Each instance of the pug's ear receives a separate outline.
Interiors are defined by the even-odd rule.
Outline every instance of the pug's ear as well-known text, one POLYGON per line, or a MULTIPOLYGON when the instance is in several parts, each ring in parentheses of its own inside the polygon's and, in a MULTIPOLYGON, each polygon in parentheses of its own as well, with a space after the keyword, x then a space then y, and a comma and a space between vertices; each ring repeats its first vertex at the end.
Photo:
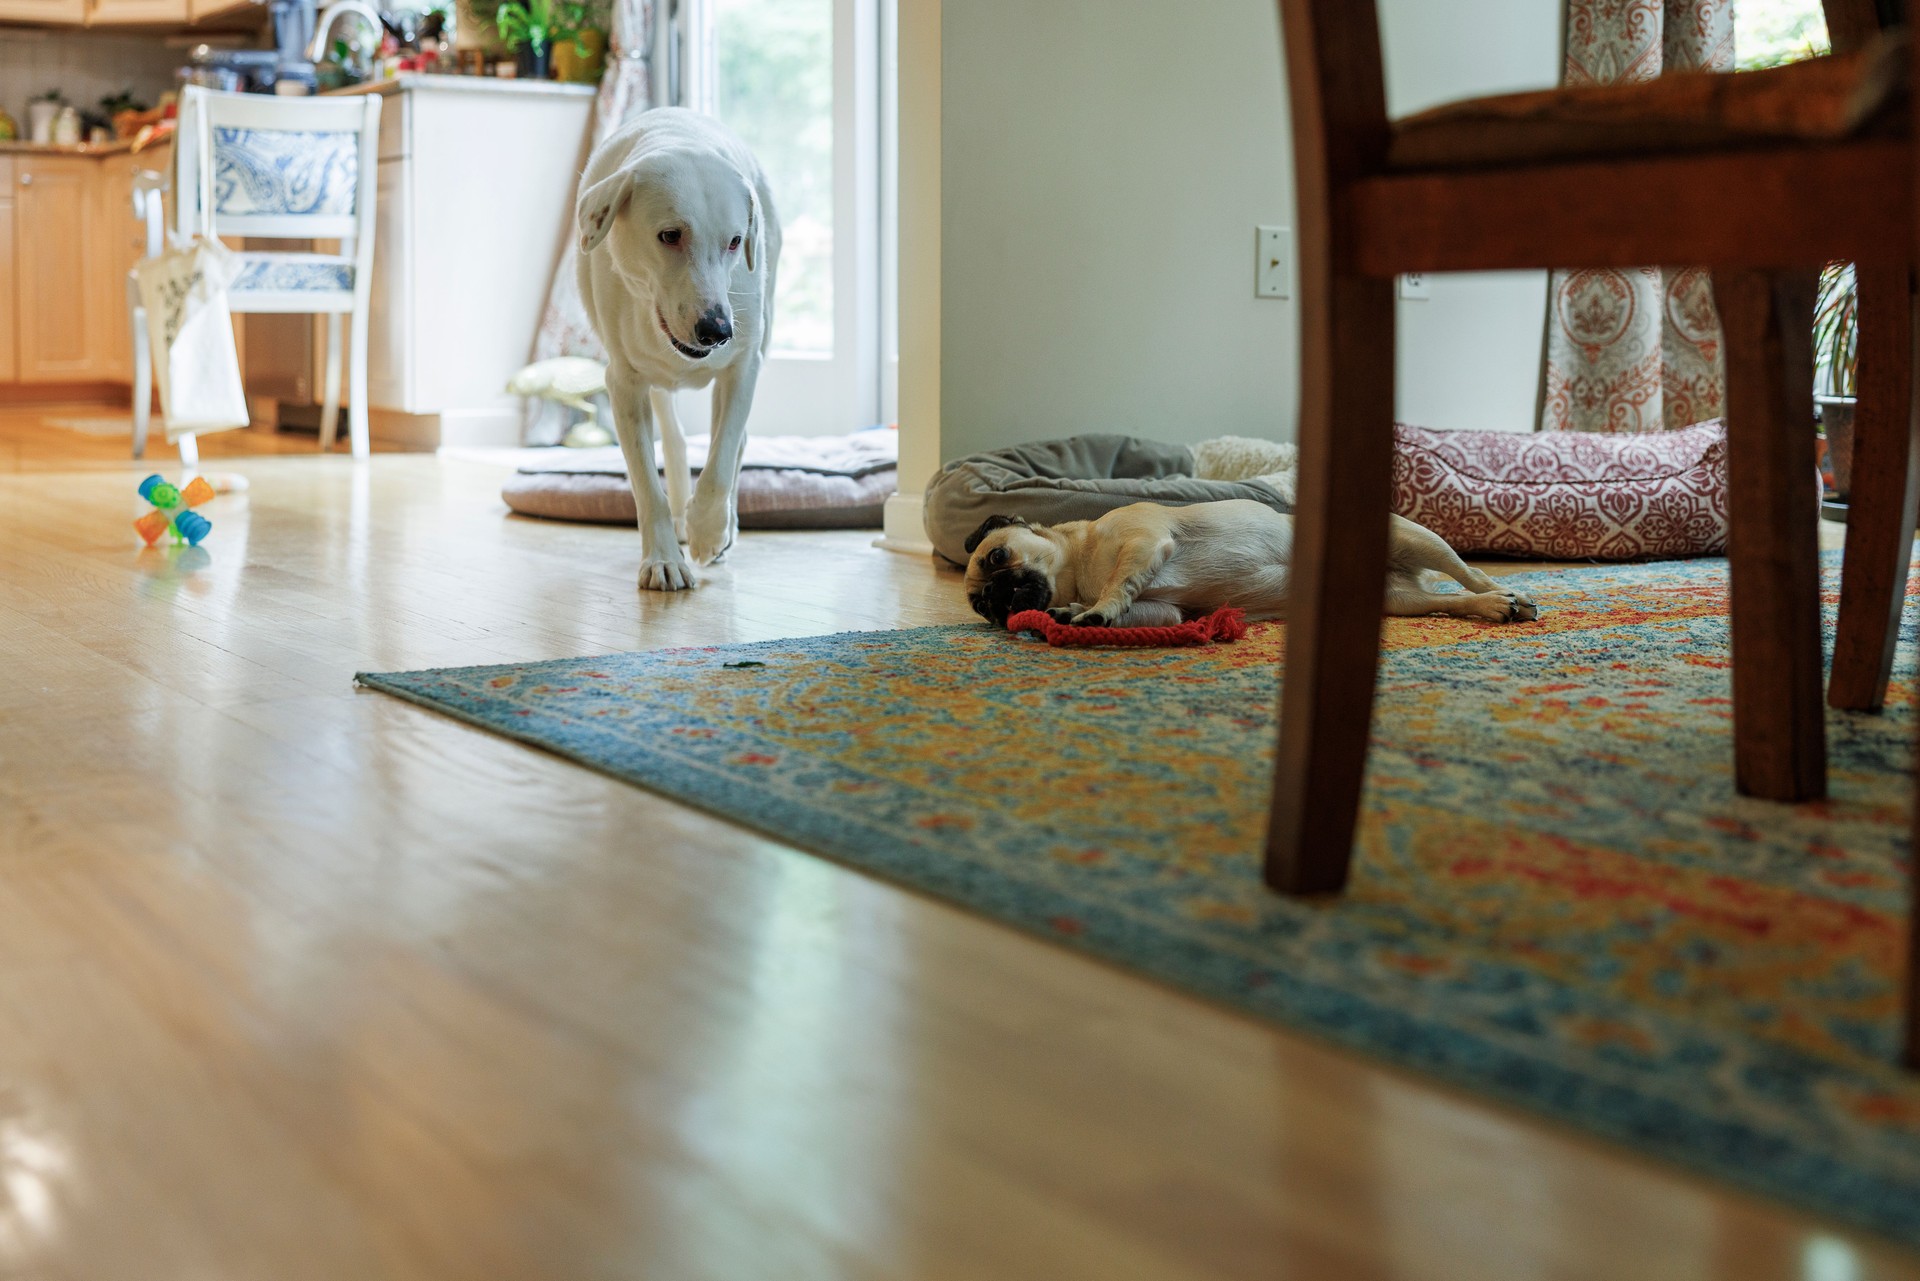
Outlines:
POLYGON ((1010 526, 1032 527, 1024 518, 1002 515, 995 515, 987 518, 964 542, 964 551, 969 554, 973 553, 986 536, 996 530, 1010 526))

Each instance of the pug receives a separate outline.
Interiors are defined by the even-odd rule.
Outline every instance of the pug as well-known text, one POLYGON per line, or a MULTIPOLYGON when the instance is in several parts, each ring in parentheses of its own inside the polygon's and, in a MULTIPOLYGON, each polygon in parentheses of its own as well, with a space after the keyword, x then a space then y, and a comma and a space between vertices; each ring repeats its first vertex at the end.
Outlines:
MULTIPOLYGON (((998 628, 1024 609, 1046 610, 1056 621, 1084 626, 1169 626, 1224 606, 1237 606, 1253 620, 1285 617, 1293 531, 1291 517, 1252 500, 1230 500, 1174 507, 1142 502, 1114 510, 1095 520, 1043 526, 1015 517, 992 515, 967 540, 966 590, 973 609, 998 628)), ((1443 614, 1498 623, 1533 621, 1539 614, 1533 599, 1468 566, 1442 538, 1419 524, 1393 515, 1390 527, 1385 614, 1396 616, 1443 614), (1428 574, 1446 575, 1465 587, 1464 593, 1428 590, 1428 574)))

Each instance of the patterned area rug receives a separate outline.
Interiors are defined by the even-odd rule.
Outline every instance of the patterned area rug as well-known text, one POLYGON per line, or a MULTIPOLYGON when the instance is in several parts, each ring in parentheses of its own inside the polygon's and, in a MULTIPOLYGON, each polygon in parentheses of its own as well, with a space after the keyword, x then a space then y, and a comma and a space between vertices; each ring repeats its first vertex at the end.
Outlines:
POLYGON ((1521 575, 1546 610, 1540 624, 1504 629, 1450 619, 1390 620, 1360 848, 1349 893, 1312 905, 1273 897, 1257 880, 1284 626, 1260 625, 1241 643, 1188 650, 1060 651, 969 625, 359 678, 364 683, 536 745, 846 862, 1364 1052, 1595 1130, 1617 1141, 1920 1243, 1920 1080, 1894 1068, 1904 927, 1914 638, 1909 624, 1886 715, 1829 714, 1832 799, 1791 808, 1732 794, 1725 562, 1706 561, 1521 575))

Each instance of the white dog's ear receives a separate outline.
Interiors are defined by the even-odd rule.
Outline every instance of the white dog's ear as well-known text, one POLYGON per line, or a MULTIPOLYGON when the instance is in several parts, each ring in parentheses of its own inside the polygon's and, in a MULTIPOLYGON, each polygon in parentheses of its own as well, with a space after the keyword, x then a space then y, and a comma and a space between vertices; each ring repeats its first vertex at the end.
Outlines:
POLYGON ((761 205, 755 184, 751 179, 746 179, 746 186, 749 202, 749 214, 745 242, 745 256, 747 268, 750 274, 755 271, 759 254, 760 231, 763 220, 761 205))
POLYGON ((590 252, 603 241, 613 225, 616 216, 626 203, 633 189, 634 174, 632 170, 623 168, 582 191, 577 205, 577 216, 580 232, 580 253, 590 252))

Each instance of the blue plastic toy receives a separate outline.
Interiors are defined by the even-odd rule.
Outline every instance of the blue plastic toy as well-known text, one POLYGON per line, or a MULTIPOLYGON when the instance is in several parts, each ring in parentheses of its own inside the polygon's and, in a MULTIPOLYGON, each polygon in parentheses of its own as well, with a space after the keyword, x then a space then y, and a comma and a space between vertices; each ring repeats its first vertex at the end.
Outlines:
POLYGON ((203 477, 196 477, 183 488, 176 487, 155 473, 142 481, 138 488, 139 495, 155 508, 135 522, 135 528, 148 546, 153 546, 164 534, 171 533, 175 545, 198 546, 210 531, 211 523, 206 517, 189 509, 215 497, 215 490, 203 477))

